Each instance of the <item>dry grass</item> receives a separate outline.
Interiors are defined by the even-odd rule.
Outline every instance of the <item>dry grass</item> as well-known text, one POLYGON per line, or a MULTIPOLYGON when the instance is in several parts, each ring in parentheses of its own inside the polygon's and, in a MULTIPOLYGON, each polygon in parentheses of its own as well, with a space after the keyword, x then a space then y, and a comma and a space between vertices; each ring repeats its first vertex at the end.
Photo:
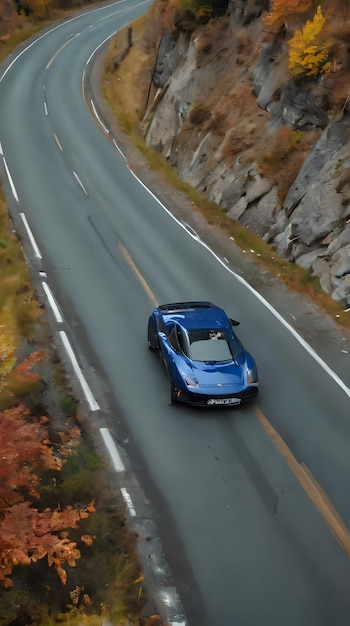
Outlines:
POLYGON ((147 20, 147 28, 144 27, 146 19, 143 15, 132 24, 132 45, 122 63, 122 72, 114 63, 126 42, 128 26, 121 30, 111 41, 105 63, 102 84, 103 95, 111 110, 117 113, 123 130, 128 134, 135 128, 139 121, 144 115, 146 111, 154 66, 156 58, 158 44, 161 36, 160 17, 158 20, 152 12, 159 12, 161 5, 155 5, 150 12, 151 19, 147 20))
POLYGON ((9 37, 9 38, 0 42, 0 63, 18 46, 37 32, 40 29, 32 22, 26 22, 14 30, 9 37))
POLYGON ((18 339, 22 337, 28 339, 34 335, 36 324, 40 318, 41 311, 38 305, 30 279, 29 271, 24 259, 21 248, 16 237, 12 231, 12 227, 3 193, 0 188, 0 270, 1 274, 0 291, 0 325, 4 324, 18 339))
POLYGON ((291 185, 294 181, 308 153, 320 135, 320 131, 309 132, 295 131, 288 127, 282 127, 277 130, 271 146, 269 150, 260 153, 256 160, 260 174, 270 179, 278 187, 280 203, 282 203, 291 185))

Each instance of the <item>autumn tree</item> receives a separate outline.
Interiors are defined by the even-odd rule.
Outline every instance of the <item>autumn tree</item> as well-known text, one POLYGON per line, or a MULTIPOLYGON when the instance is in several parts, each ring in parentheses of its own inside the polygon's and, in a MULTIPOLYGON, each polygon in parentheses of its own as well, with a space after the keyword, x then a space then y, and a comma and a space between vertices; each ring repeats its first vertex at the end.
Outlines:
POLYGON ((191 15, 197 20, 204 23, 208 21, 212 17, 222 14, 227 10, 228 0, 177 0, 177 3, 180 9, 184 14, 191 15))
POLYGON ((319 5, 313 19, 308 21, 302 30, 297 31, 289 43, 289 69, 294 76, 315 76, 330 69, 330 63, 329 58, 332 42, 326 32, 325 28, 325 19, 322 13, 321 8, 319 5))
POLYGON ((268 27, 269 31, 273 33, 277 33, 283 30, 288 31, 293 29, 293 26, 302 13, 303 14, 312 9, 313 4, 313 0, 272 0, 270 10, 262 19, 264 26, 268 27))
MULTIPOLYGON (((62 583, 65 584, 67 577, 65 565, 74 567, 81 555, 76 542, 70 541, 67 529, 78 529, 80 520, 88 517, 89 513, 94 511, 93 502, 83 507, 68 506, 62 510, 58 504, 56 511, 46 507, 42 510, 32 504, 40 499, 40 474, 44 469, 59 471, 68 452, 67 443, 63 440, 59 455, 55 453, 50 441, 46 424, 48 420, 45 416, 38 420, 32 417, 27 409, 23 404, 0 412, 0 445, 2 460, 0 467, 0 580, 6 588, 12 586, 11 574, 15 565, 28 565, 46 557, 49 566, 55 568, 62 583)), ((83 534, 81 540, 87 544, 91 543, 91 537, 83 534)), ((71 432, 70 441, 79 434, 76 429, 71 432)))
POLYGON ((15 8, 13 0, 1 0, 0 5, 0 41, 3 41, 7 39, 12 29, 15 27, 17 19, 15 8))
POLYGON ((18 8, 18 12, 21 13, 22 11, 28 16, 32 14, 34 17, 41 18, 45 17, 49 13, 50 3, 48 0, 17 0, 18 8))
POLYGON ((16 359, 15 350, 18 347, 13 335, 0 327, 0 410, 16 405, 22 399, 33 391, 41 380, 40 374, 32 371, 32 369, 44 356, 44 351, 40 350, 32 353, 23 359, 19 364, 15 364, 16 359))

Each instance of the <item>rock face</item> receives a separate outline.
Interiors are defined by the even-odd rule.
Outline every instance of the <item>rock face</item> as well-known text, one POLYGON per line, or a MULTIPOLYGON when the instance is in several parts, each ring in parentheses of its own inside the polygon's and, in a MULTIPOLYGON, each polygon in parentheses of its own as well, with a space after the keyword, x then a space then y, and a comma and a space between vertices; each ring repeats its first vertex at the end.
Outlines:
POLYGON ((347 92, 340 86, 350 79, 339 52, 338 67, 325 76, 295 80, 288 71, 287 39, 284 33, 267 41, 261 18, 270 7, 266 0, 231 0, 225 16, 185 28, 180 22, 161 37, 153 74, 153 93, 143 123, 147 143, 161 153, 176 167, 181 178, 203 192, 229 215, 275 246, 279 255, 308 269, 319 278, 323 289, 346 307, 350 306, 350 115, 347 111, 347 92))

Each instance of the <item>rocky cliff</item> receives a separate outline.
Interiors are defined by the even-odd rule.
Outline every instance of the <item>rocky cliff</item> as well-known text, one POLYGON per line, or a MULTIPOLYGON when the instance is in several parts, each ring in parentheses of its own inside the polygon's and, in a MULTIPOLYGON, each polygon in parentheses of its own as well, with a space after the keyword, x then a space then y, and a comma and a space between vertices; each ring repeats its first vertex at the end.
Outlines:
POLYGON ((319 278, 323 289, 347 308, 350 304, 350 114, 347 104, 350 93, 350 8, 348 2, 326 1, 322 3, 330 42, 327 70, 310 75, 294 76, 290 70, 289 39, 315 15, 315 3, 304 1, 302 9, 291 14, 272 28, 267 17, 272 4, 265 0, 232 0, 220 6, 216 14, 196 16, 180 11, 173 1, 158 1, 144 21, 135 47, 128 32, 129 43, 115 63, 115 71, 121 76, 126 57, 130 56, 134 70, 139 64, 140 84, 145 84, 145 73, 149 73, 151 85, 143 91, 143 102, 138 104, 138 113, 147 143, 166 157, 177 170, 180 178, 202 191, 228 214, 274 245, 279 255, 308 269, 319 278), (145 70, 145 55, 150 61, 145 70))

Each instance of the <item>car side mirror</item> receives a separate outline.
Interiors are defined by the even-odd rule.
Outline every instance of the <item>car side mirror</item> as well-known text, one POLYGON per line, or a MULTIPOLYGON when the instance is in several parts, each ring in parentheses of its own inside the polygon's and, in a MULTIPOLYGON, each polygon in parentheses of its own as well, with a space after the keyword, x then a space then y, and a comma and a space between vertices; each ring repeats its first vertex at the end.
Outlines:
POLYGON ((231 318, 229 318, 232 326, 237 326, 241 323, 240 322, 231 318))

